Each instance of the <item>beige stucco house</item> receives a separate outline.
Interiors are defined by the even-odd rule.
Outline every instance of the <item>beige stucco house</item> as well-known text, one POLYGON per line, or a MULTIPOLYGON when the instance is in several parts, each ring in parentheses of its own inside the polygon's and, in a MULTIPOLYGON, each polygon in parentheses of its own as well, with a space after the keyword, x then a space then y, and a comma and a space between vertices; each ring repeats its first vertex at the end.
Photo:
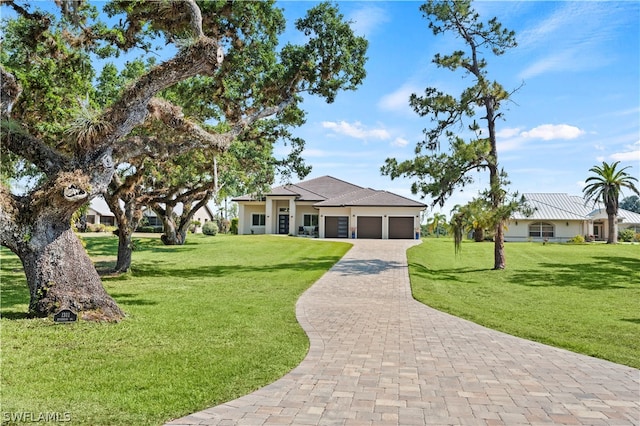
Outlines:
MULTIPOLYGON (((508 221, 505 233, 505 241, 544 241, 567 241, 577 235, 591 236, 597 241, 607 240, 608 234, 608 219, 606 211, 602 204, 585 201, 582 196, 573 196, 561 193, 528 193, 522 194, 534 211, 529 217, 521 213, 515 215, 508 221)), ((630 228, 640 231, 640 214, 620 209, 618 215, 618 231, 630 228)))
POLYGON ((261 197, 247 195, 233 199, 238 205, 239 224, 238 229, 239 234, 278 234, 335 238, 406 239, 415 239, 419 234, 421 214, 426 208, 425 204, 388 192, 361 187, 330 176, 325 176, 297 183, 275 187, 261 197))

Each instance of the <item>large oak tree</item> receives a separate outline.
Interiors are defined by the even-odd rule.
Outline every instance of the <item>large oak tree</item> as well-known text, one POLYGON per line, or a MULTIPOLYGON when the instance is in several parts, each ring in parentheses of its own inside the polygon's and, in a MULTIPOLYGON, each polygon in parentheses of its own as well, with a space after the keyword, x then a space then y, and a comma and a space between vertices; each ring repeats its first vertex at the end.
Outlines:
POLYGON ((132 158, 144 156, 156 159, 183 154, 195 148, 226 152, 232 141, 260 120, 282 114, 300 103, 302 94, 319 95, 331 103, 339 91, 356 89, 365 76, 366 40, 355 36, 334 5, 323 3, 310 9, 306 17, 298 21, 295 27, 307 37, 304 45, 287 44, 277 51, 285 23, 283 15, 273 2, 221 1, 113 1, 105 4, 103 13, 94 9, 90 4, 60 0, 58 13, 33 10, 19 1, 2 1, 2 7, 10 7, 18 17, 5 22, 5 38, 1 55, 0 82, 3 159, 17 167, 38 171, 39 182, 22 195, 3 184, 0 188, 0 242, 18 255, 23 264, 31 296, 29 311, 34 315, 47 316, 64 307, 77 311, 83 318, 118 321, 124 314, 104 289, 93 264, 69 225, 73 213, 87 201, 106 191, 119 164, 126 164, 132 158), (135 49, 148 51, 163 43, 176 47, 175 53, 130 83, 107 108, 99 108, 92 98, 95 55, 102 57, 135 49), (225 131, 209 132, 196 120, 189 117, 170 99, 160 97, 164 90, 197 76, 205 78, 200 83, 213 85, 222 99, 239 99, 235 93, 251 94, 241 96, 242 102, 224 105, 225 131), (147 130, 157 125, 176 133, 170 144, 147 130), (228 76, 240 75, 247 69, 252 75, 235 83, 228 76), (256 74, 251 61, 260 61, 261 72, 256 74))

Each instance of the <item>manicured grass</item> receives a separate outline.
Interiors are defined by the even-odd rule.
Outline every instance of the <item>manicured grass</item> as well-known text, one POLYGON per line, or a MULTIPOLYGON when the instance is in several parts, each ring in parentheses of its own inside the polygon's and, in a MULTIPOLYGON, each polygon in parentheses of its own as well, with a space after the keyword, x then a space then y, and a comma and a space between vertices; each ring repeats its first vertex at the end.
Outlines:
MULTIPOLYGON (((68 413, 73 424, 96 425, 133 425, 156 424, 239 397, 277 379, 299 364, 308 351, 308 340, 295 319, 295 304, 299 296, 348 250, 349 244, 270 236, 189 236, 186 246, 165 247, 156 239, 138 239, 138 250, 134 251, 132 273, 103 279, 106 288, 128 315, 118 324, 79 323, 56 326, 50 319, 27 319, 28 292, 20 263, 8 250, 2 249, 1 318, 2 336, 0 399, 2 413, 50 413, 68 413)), ((116 237, 85 238, 87 248, 100 270, 115 262, 116 237)))
POLYGON ((527 243, 506 243, 507 270, 493 271, 493 243, 464 242, 460 255, 454 256, 453 242, 449 239, 425 239, 423 244, 410 249, 408 255, 413 293, 415 298, 432 307, 507 333, 634 367, 640 369, 640 245, 617 245, 595 244, 582 245, 527 243))

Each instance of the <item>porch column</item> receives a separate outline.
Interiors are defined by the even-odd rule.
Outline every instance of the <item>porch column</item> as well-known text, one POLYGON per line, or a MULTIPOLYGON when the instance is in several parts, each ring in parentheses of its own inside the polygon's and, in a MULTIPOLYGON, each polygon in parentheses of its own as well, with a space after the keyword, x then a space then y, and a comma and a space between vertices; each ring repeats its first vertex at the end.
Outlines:
POLYGON ((297 229, 296 220, 297 216, 296 211, 296 205, 295 200, 296 199, 293 198, 289 199, 289 213, 290 217, 289 226, 289 234, 292 235, 297 235, 297 229))
POLYGON ((245 216, 245 207, 243 203, 238 203, 238 235, 244 235, 245 233, 245 223, 247 219, 245 216))
POLYGON ((273 203, 271 197, 266 197, 265 206, 265 234, 274 234, 273 227, 274 216, 273 211, 273 203))

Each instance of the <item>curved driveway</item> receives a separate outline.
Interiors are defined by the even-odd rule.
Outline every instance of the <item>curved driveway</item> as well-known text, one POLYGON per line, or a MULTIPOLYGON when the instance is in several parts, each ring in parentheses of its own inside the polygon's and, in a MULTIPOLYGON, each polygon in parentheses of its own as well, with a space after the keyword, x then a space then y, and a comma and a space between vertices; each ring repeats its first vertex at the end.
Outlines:
POLYGON ((405 251, 414 241, 349 240, 356 244, 342 259, 301 297, 297 304, 297 317, 310 339, 310 351, 301 364, 280 380, 244 397, 173 421, 169 425, 245 425, 263 424, 286 425, 508 425, 531 424, 604 425, 640 425, 640 370, 577 354, 510 336, 437 311, 415 301, 411 296, 405 251))

